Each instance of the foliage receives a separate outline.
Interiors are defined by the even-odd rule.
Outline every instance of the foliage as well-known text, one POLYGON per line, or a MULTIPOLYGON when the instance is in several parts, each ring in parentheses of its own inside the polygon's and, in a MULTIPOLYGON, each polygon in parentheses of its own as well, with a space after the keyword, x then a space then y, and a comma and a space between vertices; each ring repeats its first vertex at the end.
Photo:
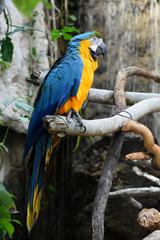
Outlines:
POLYGON ((13 54, 13 50, 14 46, 13 48, 13 42, 12 44, 11 38, 7 37, 9 36, 7 34, 6 37, 1 40, 1 48, 0 53, 1 51, 1 56, 2 60, 6 62, 11 63, 13 54))
MULTIPOLYGON (((20 222, 19 221, 12 218, 11 213, 12 212, 16 212, 16 209, 15 204, 13 199, 13 195, 11 194, 7 191, 2 183, 0 183, 0 239, 1 239, 7 234, 11 239, 14 232, 14 226, 13 224, 14 222, 20 224, 20 222)), ((13 104, 14 110, 14 112, 17 112, 19 110, 29 113, 31 113, 33 109, 33 108, 24 102, 23 103, 22 99, 16 98, 5 98, 1 104, 3 105, 3 109, 0 110, 0 126, 3 126, 3 119, 2 114, 3 110, 9 106, 11 104, 13 104)), ((1 143, 0 141, 0 151, 2 159, 2 161, 0 164, 0 168, 2 167, 4 154, 8 153, 8 150, 6 146, 5 145, 5 141, 8 134, 9 128, 10 127, 8 127, 5 133, 5 135, 2 141, 1 143)), ((22 116, 20 121, 24 121, 25 119, 26 118, 22 116)))
POLYGON ((15 212, 15 204, 13 199, 13 195, 11 194, 7 191, 2 183, 0 183, 0 240, 6 234, 8 234, 10 238, 11 238, 14 232, 14 229, 13 222, 20 224, 20 222, 18 220, 12 219, 11 214, 11 209, 13 212, 13 208, 15 212))
POLYGON ((0 57, 0 71, 5 71, 10 65, 11 64, 5 61, 0 57))
MULTIPOLYGON (((44 32, 40 29, 37 29, 30 25, 31 24, 26 24, 23 26, 17 26, 12 24, 10 15, 9 11, 4 9, 4 15, 7 27, 7 32, 6 30, 5 36, 0 42, 0 59, 1 71, 6 70, 9 65, 12 61, 14 46, 12 42, 12 40, 10 36, 15 33, 25 31, 31 30, 32 31, 39 31, 44 32), (10 26, 12 26, 13 30, 11 32, 10 30, 10 26)), ((55 40, 60 38, 61 37, 65 39, 66 40, 70 40, 73 36, 74 33, 79 33, 79 30, 73 26, 65 26, 61 29, 53 29, 51 32, 51 36, 52 40, 55 40)), ((19 9, 25 14, 31 14, 34 8, 39 1, 40 0, 28 0, 27 2, 24 0, 20 1, 18 0, 14 0, 14 2, 18 9, 19 9)), ((46 0, 41 0, 46 7, 50 9, 53 6, 46 0)), ((72 20, 75 20, 73 15, 70 16, 72 20)))
POLYGON ((28 1, 24 0, 13 0, 13 1, 16 6, 23 14, 27 16, 31 16, 33 10, 36 6, 39 1, 40 3, 40 0, 26 0, 28 1))
POLYGON ((51 36, 52 40, 55 40, 61 37, 62 37, 66 40, 70 40, 73 36, 73 33, 79 33, 79 30, 73 26, 65 26, 61 29, 53 29, 51 32, 51 36))

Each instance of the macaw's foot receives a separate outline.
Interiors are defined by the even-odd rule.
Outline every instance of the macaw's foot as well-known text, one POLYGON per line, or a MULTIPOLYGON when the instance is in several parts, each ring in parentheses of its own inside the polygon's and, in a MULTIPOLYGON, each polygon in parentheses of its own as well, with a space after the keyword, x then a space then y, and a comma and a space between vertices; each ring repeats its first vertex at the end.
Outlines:
POLYGON ((79 114, 79 113, 72 109, 70 110, 69 111, 66 118, 67 120, 67 122, 71 122, 71 120, 72 118, 76 120, 78 124, 78 127, 79 125, 82 129, 83 127, 83 129, 82 133, 86 131, 86 127, 83 125, 82 120, 79 114))

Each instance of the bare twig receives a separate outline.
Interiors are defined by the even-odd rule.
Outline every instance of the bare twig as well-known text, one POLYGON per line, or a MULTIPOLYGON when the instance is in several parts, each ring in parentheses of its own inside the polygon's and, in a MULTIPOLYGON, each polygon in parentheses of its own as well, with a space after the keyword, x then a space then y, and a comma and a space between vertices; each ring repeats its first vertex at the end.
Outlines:
POLYGON ((132 168, 135 173, 139 176, 142 176, 154 183, 158 185, 159 187, 160 185, 160 179, 159 178, 147 173, 142 171, 141 169, 136 166, 135 166, 132 168))
POLYGON ((144 187, 142 188, 130 188, 119 190, 112 192, 109 193, 109 197, 112 198, 123 197, 127 198, 125 197, 146 197, 155 196, 159 196, 160 192, 160 187, 144 187))
POLYGON ((130 196, 129 201, 134 207, 138 209, 142 209, 143 207, 143 205, 133 197, 131 197, 130 196))

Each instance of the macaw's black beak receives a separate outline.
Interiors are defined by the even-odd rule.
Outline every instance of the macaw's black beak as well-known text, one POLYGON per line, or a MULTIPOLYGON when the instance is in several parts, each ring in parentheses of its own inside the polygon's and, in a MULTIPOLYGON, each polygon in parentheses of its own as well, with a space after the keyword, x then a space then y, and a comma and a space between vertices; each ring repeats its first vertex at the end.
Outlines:
POLYGON ((105 54, 106 56, 107 52, 107 47, 103 41, 97 48, 95 54, 97 56, 103 55, 103 58, 105 54))

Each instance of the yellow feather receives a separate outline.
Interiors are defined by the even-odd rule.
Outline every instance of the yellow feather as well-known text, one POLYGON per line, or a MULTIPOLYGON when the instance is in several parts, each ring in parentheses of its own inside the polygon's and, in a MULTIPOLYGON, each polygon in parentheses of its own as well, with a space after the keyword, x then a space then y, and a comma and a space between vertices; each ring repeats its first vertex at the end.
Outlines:
POLYGON ((89 91, 92 85, 94 74, 94 73, 98 66, 98 62, 92 58, 91 54, 89 50, 90 42, 89 40, 82 40, 80 44, 80 54, 83 64, 83 69, 82 73, 81 82, 76 96, 72 97, 59 109, 58 114, 60 114, 67 113, 70 109, 74 109, 75 111, 79 112, 84 102, 87 98, 89 91))
POLYGON ((54 149, 56 148, 60 141, 60 139, 57 135, 53 135, 53 143, 49 149, 47 151, 45 157, 45 165, 46 167, 49 163, 49 161, 53 152, 54 149))
POLYGON ((30 205, 30 203, 28 203, 27 210, 27 227, 29 232, 30 232, 32 228, 38 217, 40 208, 40 202, 42 194, 42 190, 39 191, 38 186, 37 184, 36 187, 34 191, 33 203, 33 207, 31 210, 30 205))

